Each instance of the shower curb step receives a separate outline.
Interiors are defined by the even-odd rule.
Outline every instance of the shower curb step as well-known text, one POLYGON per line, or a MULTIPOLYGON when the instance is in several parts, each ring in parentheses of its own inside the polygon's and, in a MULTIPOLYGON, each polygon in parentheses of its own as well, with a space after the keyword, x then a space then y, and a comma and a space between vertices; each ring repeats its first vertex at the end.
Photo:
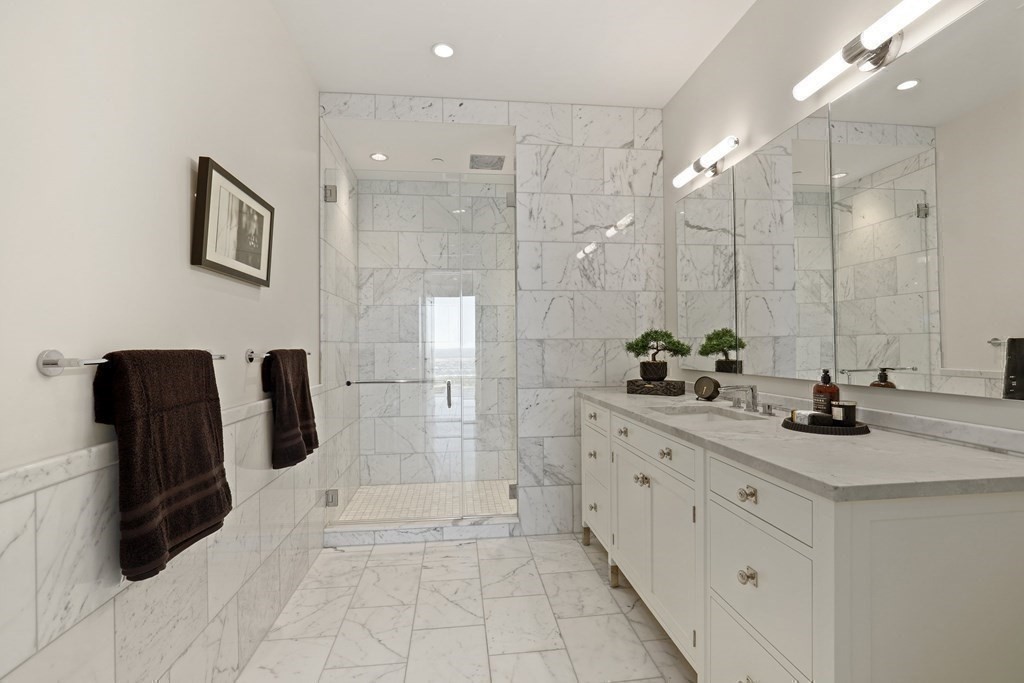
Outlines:
POLYGON ((324 531, 324 547, 341 547, 345 546, 402 543, 512 537, 522 535, 518 515, 498 515, 497 516, 436 520, 423 520, 407 522, 355 523, 336 523, 326 527, 324 531))

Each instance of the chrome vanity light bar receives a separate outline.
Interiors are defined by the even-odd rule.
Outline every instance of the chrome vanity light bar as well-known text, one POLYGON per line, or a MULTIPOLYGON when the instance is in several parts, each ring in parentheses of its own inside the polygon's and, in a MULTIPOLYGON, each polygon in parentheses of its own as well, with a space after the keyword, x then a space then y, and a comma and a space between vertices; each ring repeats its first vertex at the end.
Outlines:
POLYGON ((937 4, 941 0, 903 0, 813 71, 793 88, 792 95, 798 101, 804 101, 855 64, 863 71, 873 71, 888 63, 898 55, 904 29, 937 4))
POLYGON ((728 136, 721 141, 697 159, 688 167, 674 177, 672 183, 674 187, 681 188, 700 174, 715 167, 718 162, 725 157, 727 153, 738 147, 739 143, 739 138, 735 136, 728 136))

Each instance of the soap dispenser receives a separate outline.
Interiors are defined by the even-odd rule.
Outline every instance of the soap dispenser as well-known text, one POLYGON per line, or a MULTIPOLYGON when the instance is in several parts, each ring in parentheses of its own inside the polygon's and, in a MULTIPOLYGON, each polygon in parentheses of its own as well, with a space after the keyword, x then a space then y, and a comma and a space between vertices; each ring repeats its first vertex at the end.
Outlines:
POLYGON ((831 408, 832 402, 840 400, 840 391, 838 386, 832 383, 829 369, 823 369, 821 378, 819 383, 814 385, 812 392, 813 410, 816 412, 831 414, 831 408))
POLYGON ((869 385, 870 387, 889 388, 896 388, 895 384, 889 380, 888 373, 893 368, 881 367, 876 380, 869 385))

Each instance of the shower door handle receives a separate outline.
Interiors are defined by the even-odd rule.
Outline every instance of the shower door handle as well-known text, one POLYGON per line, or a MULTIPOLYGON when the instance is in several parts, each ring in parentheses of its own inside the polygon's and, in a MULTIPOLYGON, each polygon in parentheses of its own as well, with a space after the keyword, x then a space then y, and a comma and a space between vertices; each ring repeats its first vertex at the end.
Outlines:
POLYGON ((447 407, 450 408, 452 407, 452 383, 449 379, 446 383, 446 389, 447 407))

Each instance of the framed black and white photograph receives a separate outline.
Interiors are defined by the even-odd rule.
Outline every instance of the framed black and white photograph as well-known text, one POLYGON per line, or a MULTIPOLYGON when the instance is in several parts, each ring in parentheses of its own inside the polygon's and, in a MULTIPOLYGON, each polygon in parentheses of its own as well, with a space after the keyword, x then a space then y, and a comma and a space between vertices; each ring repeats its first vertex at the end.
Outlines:
POLYGON ((199 161, 195 209, 193 225, 191 263, 247 282, 269 287, 273 231, 274 208, 209 157, 200 157, 199 161))

